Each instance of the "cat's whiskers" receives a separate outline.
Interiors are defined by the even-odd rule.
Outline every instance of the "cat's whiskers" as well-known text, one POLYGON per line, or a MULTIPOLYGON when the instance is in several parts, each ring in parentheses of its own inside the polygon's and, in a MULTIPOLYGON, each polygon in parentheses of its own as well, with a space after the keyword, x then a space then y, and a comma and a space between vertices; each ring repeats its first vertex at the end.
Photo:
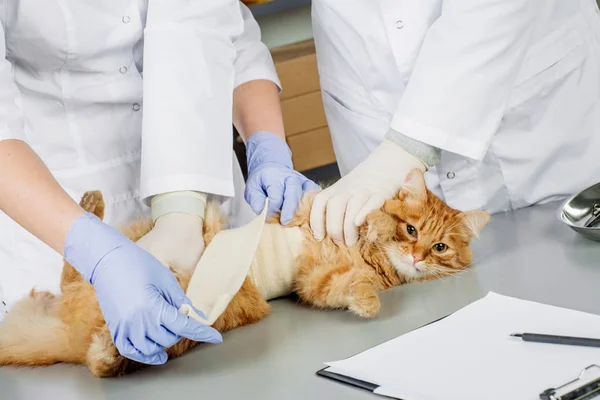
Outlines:
MULTIPOLYGON (((455 272, 453 272, 449 275, 447 275, 451 278, 455 278, 458 279, 462 278, 462 275, 467 274, 465 273, 469 272, 469 267, 476 263, 492 252, 493 248, 487 252, 479 257, 468 264, 463 268, 461 270, 457 270, 451 269, 455 272)), ((445 267, 441 266, 441 267, 446 268, 448 267, 445 267)), ((435 276, 438 277, 439 279, 439 276, 435 276)))
POLYGON ((393 252, 399 255, 400 256, 406 256, 409 254, 399 251, 398 247, 386 243, 386 244, 381 245, 381 250, 380 250, 383 255, 388 256, 389 252, 393 252))
POLYGON ((376 246, 377 250, 375 253, 377 255, 382 255, 386 256, 388 251, 398 251, 397 247, 394 246, 388 242, 385 242, 378 239, 377 241, 371 242, 376 246))
POLYGON ((447 276, 452 274, 456 274, 458 271, 454 269, 437 264, 427 264, 427 268, 425 270, 428 274, 438 278, 441 277, 447 276))
POLYGON ((471 261, 468 265, 464 267, 463 272, 467 272, 466 271, 470 266, 479 261, 485 257, 493 251, 493 248, 489 250, 484 254, 480 256, 476 259, 471 261))

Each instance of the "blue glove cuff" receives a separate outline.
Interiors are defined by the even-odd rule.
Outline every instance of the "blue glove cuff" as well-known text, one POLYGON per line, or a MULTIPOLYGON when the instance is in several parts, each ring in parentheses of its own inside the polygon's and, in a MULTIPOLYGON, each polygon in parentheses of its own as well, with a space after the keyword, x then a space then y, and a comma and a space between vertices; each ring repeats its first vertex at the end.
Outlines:
POLYGON ((248 170, 251 171, 263 164, 268 163, 275 163, 293 169, 292 157, 292 153, 287 143, 275 134, 267 131, 261 131, 254 134, 247 140, 246 149, 248 170))
POLYGON ((123 235, 103 222, 96 215, 89 213, 84 213, 75 219, 68 231, 65 243, 64 252, 65 260, 71 264, 83 277, 88 282, 93 283, 94 273, 96 267, 102 258, 115 249, 124 245, 132 242, 123 235))

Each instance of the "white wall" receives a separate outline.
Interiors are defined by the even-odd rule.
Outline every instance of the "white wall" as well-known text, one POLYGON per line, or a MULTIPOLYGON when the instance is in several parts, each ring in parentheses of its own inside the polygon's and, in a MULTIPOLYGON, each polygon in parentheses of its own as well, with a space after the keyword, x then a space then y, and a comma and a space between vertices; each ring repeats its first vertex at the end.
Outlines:
POLYGON ((277 47, 288 44, 312 38, 312 30, 310 14, 310 6, 299 8, 268 15, 256 18, 261 28, 263 42, 270 48, 277 47))
MULTIPOLYGON (((257 18, 258 23, 261 27, 264 42, 271 48, 280 46, 312 38, 312 33, 310 13, 310 6, 300 8, 269 15, 257 18)), ((597 1, 600 7, 600 0, 597 1)))

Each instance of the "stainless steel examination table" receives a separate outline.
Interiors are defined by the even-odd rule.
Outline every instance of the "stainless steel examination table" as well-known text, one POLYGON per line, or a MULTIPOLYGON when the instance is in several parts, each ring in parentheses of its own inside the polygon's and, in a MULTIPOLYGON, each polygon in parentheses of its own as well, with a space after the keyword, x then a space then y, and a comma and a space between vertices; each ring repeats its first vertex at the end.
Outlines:
POLYGON ((304 308, 287 299, 273 301, 273 314, 257 324, 225 333, 223 345, 202 345, 191 352, 160 367, 154 367, 123 378, 102 380, 94 378, 85 367, 63 365, 33 369, 0 368, 0 398, 7 400, 54 399, 58 400, 151 399, 169 400, 208 399, 346 399, 378 399, 374 394, 315 376, 323 362, 342 359, 449 314, 492 291, 529 300, 600 314, 600 243, 586 240, 557 220, 555 214, 558 204, 554 203, 494 216, 478 240, 473 242, 475 264, 464 273, 441 280, 403 286, 381 293, 382 311, 373 321, 363 321, 344 311, 315 311, 304 308))

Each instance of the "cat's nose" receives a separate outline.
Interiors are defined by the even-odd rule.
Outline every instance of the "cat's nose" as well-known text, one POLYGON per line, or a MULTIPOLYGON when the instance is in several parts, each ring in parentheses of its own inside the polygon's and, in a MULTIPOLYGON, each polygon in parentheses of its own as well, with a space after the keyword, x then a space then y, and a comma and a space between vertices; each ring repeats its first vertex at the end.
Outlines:
POLYGON ((423 260, 423 259, 422 255, 414 255, 413 253, 413 258, 414 264, 415 264, 423 260))

